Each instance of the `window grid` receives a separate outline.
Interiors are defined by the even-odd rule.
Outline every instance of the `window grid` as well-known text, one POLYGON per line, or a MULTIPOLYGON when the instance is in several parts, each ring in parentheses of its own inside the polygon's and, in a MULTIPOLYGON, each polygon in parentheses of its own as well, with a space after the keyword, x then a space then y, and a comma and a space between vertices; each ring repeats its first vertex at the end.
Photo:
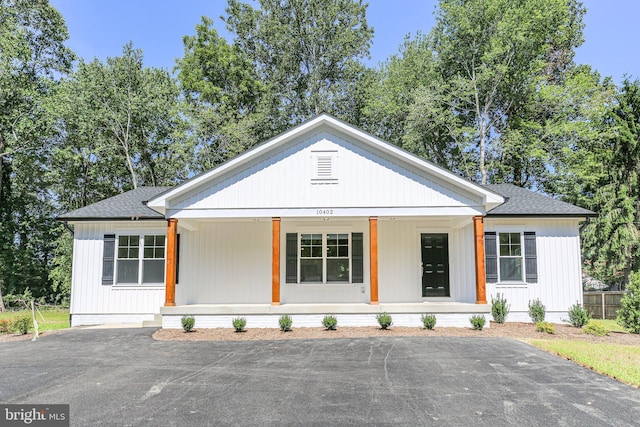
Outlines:
POLYGON ((164 282, 165 253, 166 239, 166 235, 119 235, 118 240, 116 271, 116 284, 129 285, 159 284, 164 282))
POLYGON ((299 253, 300 259, 299 283, 327 283, 334 282, 349 283, 351 271, 350 244, 350 238, 348 233, 331 233, 323 234, 318 233, 314 234, 300 234, 300 249, 299 253))
POLYGON ((522 241, 522 237, 520 233, 516 232, 508 232, 504 233, 499 233, 499 273, 501 282, 524 282, 522 241))
POLYGON ((144 259, 163 259, 165 256, 165 235, 149 235, 144 237, 144 259))

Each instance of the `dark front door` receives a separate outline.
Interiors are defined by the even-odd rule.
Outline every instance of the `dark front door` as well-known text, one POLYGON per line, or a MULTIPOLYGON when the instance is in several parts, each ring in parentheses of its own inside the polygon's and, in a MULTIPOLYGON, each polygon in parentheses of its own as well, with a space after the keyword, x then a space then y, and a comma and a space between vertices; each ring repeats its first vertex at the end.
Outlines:
POLYGON ((434 234, 428 233, 421 233, 421 240, 422 278, 422 293, 423 297, 450 297, 449 282, 448 235, 443 233, 434 234))

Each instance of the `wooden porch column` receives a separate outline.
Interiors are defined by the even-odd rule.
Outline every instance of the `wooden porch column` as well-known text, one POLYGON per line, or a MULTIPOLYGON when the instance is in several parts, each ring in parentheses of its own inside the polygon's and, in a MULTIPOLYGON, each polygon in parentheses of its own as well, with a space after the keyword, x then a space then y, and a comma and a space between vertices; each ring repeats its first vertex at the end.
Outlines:
POLYGON ((378 217, 369 217, 370 259, 370 304, 375 305, 379 304, 378 289, 378 217))
POLYGON ((476 304, 487 304, 486 295, 485 263, 484 234, 483 216, 473 216, 475 243, 475 262, 476 284, 476 304))
POLYGON ((166 261, 165 287, 166 289, 165 306, 175 306, 176 263, 177 235, 177 227, 178 219, 167 219, 168 226, 167 231, 167 239, 166 245, 167 250, 166 261))
POLYGON ((272 220, 272 305, 280 305, 280 225, 281 219, 275 216, 272 220))

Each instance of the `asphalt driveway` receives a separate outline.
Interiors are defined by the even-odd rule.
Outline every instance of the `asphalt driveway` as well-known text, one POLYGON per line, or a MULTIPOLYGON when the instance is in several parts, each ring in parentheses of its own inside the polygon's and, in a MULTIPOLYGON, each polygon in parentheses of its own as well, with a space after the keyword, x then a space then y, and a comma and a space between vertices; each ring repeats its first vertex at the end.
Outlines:
POLYGON ((29 341, 0 343, 0 403, 69 403, 72 426, 118 425, 149 426, 263 425, 441 425, 445 426, 490 425, 632 426, 640 421, 640 391, 519 342, 505 339, 474 338, 378 338, 268 341, 263 342, 157 342, 151 338, 154 329, 113 329, 109 330, 70 330, 47 336, 36 342, 29 341))

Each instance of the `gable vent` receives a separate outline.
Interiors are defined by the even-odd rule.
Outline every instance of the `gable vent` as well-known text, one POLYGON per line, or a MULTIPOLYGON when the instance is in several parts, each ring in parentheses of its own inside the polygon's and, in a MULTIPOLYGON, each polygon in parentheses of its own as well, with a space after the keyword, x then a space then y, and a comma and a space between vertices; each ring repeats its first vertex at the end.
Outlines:
POLYGON ((333 177, 332 166, 332 157, 328 156, 317 156, 317 177, 320 179, 329 179, 333 177))
POLYGON ((336 174, 336 167, 337 151, 312 151, 313 169, 311 182, 318 184, 328 184, 337 183, 338 181, 336 174))

